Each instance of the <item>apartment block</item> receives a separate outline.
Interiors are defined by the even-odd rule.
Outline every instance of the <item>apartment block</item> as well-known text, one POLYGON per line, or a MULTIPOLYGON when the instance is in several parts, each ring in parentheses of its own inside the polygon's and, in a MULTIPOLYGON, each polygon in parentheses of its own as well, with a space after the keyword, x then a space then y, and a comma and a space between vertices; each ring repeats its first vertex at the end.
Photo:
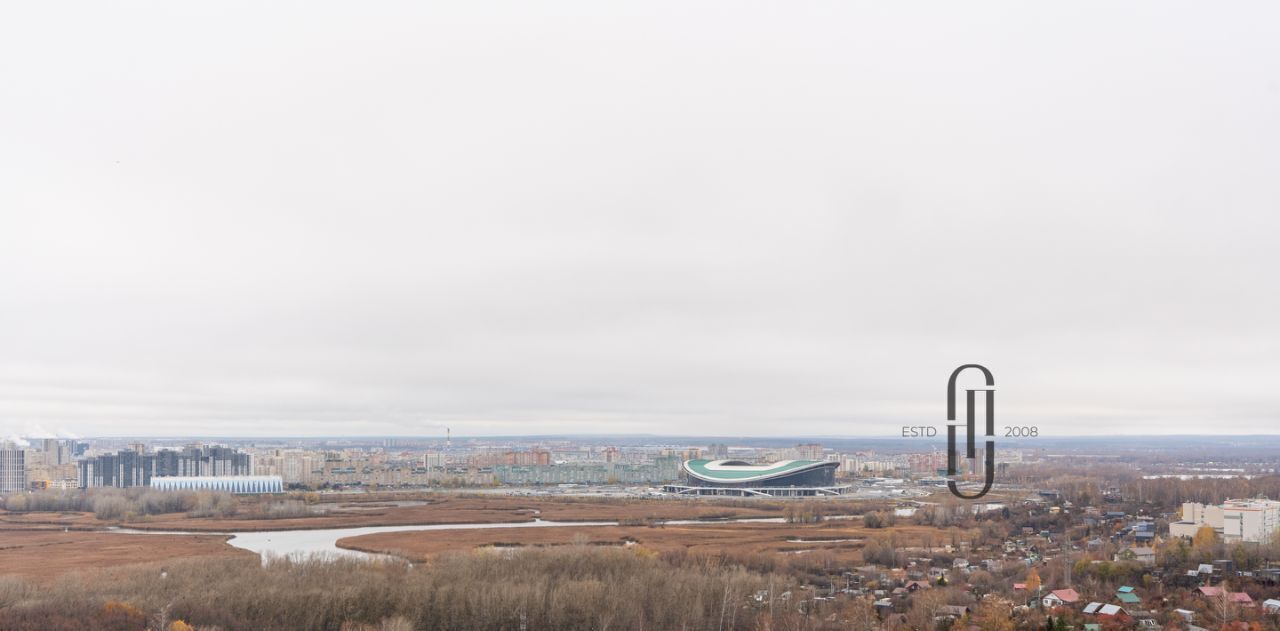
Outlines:
POLYGON ((1228 500, 1219 506, 1207 505, 1196 503, 1184 503, 1181 520, 1170 524, 1171 536, 1193 537, 1201 527, 1208 526, 1214 529, 1226 543, 1245 542, 1259 543, 1268 541, 1280 527, 1280 502, 1266 499, 1228 500))
POLYGON ((250 475, 253 471, 253 460, 251 455, 226 447, 191 446, 180 451, 170 450, 160 450, 153 454, 147 453, 141 444, 134 448, 79 461, 79 485, 83 488, 110 487, 124 488, 150 485, 151 478, 171 476, 239 476, 250 475))
POLYGON ((22 491, 26 489, 25 452, 15 445, 0 443, 0 492, 11 492, 22 491))

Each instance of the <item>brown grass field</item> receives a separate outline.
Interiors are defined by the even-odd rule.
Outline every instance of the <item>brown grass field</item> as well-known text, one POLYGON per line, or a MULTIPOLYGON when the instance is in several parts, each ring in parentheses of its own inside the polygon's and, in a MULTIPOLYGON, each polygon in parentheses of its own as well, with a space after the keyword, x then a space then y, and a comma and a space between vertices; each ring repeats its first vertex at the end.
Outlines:
MULTIPOLYGON (((0 511, 0 529, 99 529, 110 525, 145 530, 176 530, 196 532, 215 532, 469 523, 501 523, 533 521, 538 518, 551 521, 687 520, 782 516, 789 505, 782 502, 733 503, 699 500, 644 499, 604 500, 567 497, 520 497, 496 495, 428 494, 408 498, 400 494, 370 494, 327 498, 314 506, 320 510, 312 516, 275 519, 223 518, 193 518, 181 513, 147 516, 117 521, 100 521, 91 513, 53 513, 49 512, 11 513, 0 511), (410 498, 427 504, 396 507, 386 502, 410 498)), ((828 512, 838 512, 839 508, 833 505, 828 512)), ((255 500, 245 500, 250 509, 255 500)))
MULTIPOLYGON (((717 554, 802 554, 824 551, 859 560, 863 540, 887 531, 864 528, 858 520, 842 520, 815 524, 747 523, 646 526, 610 526, 501 529, 480 529, 383 533, 340 539, 336 545, 344 548, 399 556, 413 561, 422 562, 442 553, 490 548, 539 547, 574 545, 639 545, 658 552, 681 550, 694 553, 717 554)), ((892 531, 905 542, 913 545, 925 532, 940 533, 938 529, 925 526, 897 526, 892 531)))
MULTIPOLYGON (((861 520, 831 520, 818 524, 752 523, 718 523, 714 520, 783 516, 805 507, 819 506, 827 516, 866 510, 869 504, 846 501, 805 502, 742 500, 685 500, 634 498, 526 497, 456 493, 404 494, 385 493, 350 496, 322 496, 314 516, 276 519, 249 519, 258 502, 271 502, 274 498, 243 498, 239 515, 231 518, 194 518, 178 513, 104 521, 87 512, 0 512, 0 576, 13 574, 44 582, 76 570, 97 570, 190 557, 252 555, 229 545, 222 535, 123 534, 99 532, 110 525, 145 530, 173 530, 197 533, 433 524, 528 522, 538 518, 549 521, 623 521, 621 526, 474 529, 377 534, 340 540, 339 546, 371 552, 389 553, 420 562, 444 552, 516 546, 619 545, 635 544, 659 552, 803 555, 822 551, 856 561, 862 541, 880 531, 864 529, 861 520), (708 520, 704 525, 651 525, 666 520, 708 520), (406 500, 427 503, 405 506, 391 503, 406 500)), ((900 526, 894 530, 909 541, 928 527, 900 526)))
POLYGON ((326 506, 326 512, 308 517, 264 520, 260 519, 190 518, 184 515, 164 515, 126 522, 126 526, 139 529, 220 532, 239 530, 282 530, 349 527, 475 523, 503 523, 532 521, 539 518, 550 521, 589 521, 699 519, 757 517, 776 517, 784 514, 782 506, 732 507, 699 501, 633 500, 615 503, 586 501, 570 498, 532 498, 501 496, 466 497, 445 495, 433 497, 426 505, 405 506, 343 507, 345 500, 326 506))
POLYGON ((202 535, 123 534, 75 531, 9 531, 0 531, 0 575, 16 575, 39 581, 47 581, 76 570, 95 570, 137 564, 207 556, 254 556, 253 553, 230 546, 222 536, 202 535))

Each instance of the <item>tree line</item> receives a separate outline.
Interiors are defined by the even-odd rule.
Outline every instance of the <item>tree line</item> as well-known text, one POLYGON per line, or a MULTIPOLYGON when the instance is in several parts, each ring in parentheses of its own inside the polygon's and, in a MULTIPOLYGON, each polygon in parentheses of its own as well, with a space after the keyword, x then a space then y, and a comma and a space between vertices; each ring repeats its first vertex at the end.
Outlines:
POLYGON ((90 628, 108 631, 170 630, 178 620, 187 628, 224 631, 413 629, 430 631, 712 629, 723 631, 758 629, 814 629, 820 626, 796 606, 803 596, 794 581, 705 558, 688 557, 678 564, 641 549, 599 549, 576 545, 568 549, 479 552, 445 555, 427 566, 398 562, 370 562, 341 558, 271 559, 264 564, 255 559, 205 558, 64 576, 48 586, 37 586, 10 579, 0 584, 0 629, 55 631, 90 628))

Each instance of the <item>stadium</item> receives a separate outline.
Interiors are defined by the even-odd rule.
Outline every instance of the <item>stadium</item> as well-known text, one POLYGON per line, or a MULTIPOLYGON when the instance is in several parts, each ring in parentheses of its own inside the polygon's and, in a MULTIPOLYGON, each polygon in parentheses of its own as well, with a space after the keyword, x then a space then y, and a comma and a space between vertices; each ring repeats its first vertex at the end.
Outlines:
POLYGON ((840 495, 852 487, 848 485, 836 486, 834 476, 838 462, 806 460, 788 460, 770 464, 756 465, 736 460, 687 460, 682 465, 682 483, 663 486, 665 492, 683 495, 755 496, 778 497, 840 495))

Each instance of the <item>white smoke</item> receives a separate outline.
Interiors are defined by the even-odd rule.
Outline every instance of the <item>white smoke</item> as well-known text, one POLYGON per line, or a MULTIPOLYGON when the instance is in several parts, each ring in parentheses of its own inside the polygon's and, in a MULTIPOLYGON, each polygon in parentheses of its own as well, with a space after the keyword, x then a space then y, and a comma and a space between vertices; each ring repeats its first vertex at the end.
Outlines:
POLYGON ((0 444, 12 445, 17 448, 24 449, 32 447, 29 439, 55 438, 66 440, 76 440, 79 436, 60 427, 55 431, 50 431, 41 425, 32 423, 24 423, 21 432, 10 432, 8 436, 0 433, 0 444))
POLYGON ((26 423, 23 429, 22 436, 29 438, 41 439, 42 438, 52 438, 57 437, 55 433, 48 430, 41 425, 32 423, 26 423))

